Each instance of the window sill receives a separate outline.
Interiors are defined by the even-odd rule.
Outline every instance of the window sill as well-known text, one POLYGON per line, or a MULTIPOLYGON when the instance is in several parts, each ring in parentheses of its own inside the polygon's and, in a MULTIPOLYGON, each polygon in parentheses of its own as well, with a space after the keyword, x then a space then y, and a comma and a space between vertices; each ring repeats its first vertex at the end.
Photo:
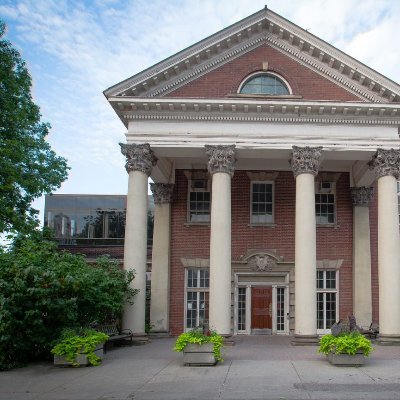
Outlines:
POLYGON ((252 228, 259 227, 267 227, 274 228, 278 225, 275 223, 251 223, 247 225, 252 228))
POLYGON ((339 228, 339 225, 335 223, 327 224, 318 224, 317 222, 316 227, 319 228, 333 228, 335 229, 339 228))
POLYGON ((198 226, 209 227, 211 226, 210 222, 185 222, 184 225, 185 227, 198 226))
POLYGON ((299 95, 275 95, 255 94, 251 94, 237 93, 235 94, 231 94, 226 96, 226 97, 231 98, 249 98, 268 99, 272 100, 276 99, 281 100, 287 99, 289 100, 298 99, 302 99, 303 97, 299 95))

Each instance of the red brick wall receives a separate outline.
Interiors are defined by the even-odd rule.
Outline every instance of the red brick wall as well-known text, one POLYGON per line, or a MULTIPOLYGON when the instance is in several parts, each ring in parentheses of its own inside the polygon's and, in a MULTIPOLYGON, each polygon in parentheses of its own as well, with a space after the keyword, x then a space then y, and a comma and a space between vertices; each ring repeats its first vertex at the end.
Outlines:
POLYGON ((267 45, 263 45, 235 59, 167 95, 171 97, 219 98, 237 93, 238 88, 243 79, 250 74, 262 70, 262 62, 268 61, 269 66, 269 70, 278 74, 287 80, 292 89, 294 95, 298 95, 308 100, 360 101, 360 99, 346 90, 304 66, 287 56, 267 45))
MULTIPOLYGON (((250 227, 250 180, 245 171, 236 171, 232 183, 232 259, 237 260, 249 250, 254 249, 276 250, 279 255, 284 257, 284 261, 294 261, 295 223, 295 182, 292 172, 280 172, 275 184, 275 227, 250 227)), ((171 267, 170 328, 173 334, 178 334, 182 332, 184 325, 184 268, 180 260, 182 257, 193 258, 209 258, 209 246, 210 226, 185 226, 187 205, 187 180, 182 171, 178 170, 176 174, 176 184, 171 216, 172 220, 171 267)), ((347 173, 342 173, 337 185, 337 216, 338 224, 337 228, 329 227, 317 227, 317 259, 344 259, 340 271, 340 318, 346 317, 348 313, 352 313, 352 277, 353 209, 351 203, 349 191, 349 177, 347 173)))

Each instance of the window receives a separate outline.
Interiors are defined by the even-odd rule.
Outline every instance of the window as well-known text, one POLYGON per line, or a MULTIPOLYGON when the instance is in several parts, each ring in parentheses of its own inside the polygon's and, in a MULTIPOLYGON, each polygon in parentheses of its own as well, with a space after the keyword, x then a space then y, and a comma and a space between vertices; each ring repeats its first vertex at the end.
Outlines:
POLYGON ((317 183, 315 198, 316 222, 318 224, 333 224, 336 222, 335 213, 335 182, 326 182, 322 181, 317 183))
POLYGON ((273 212, 273 208, 274 186, 272 182, 251 182, 251 223, 257 224, 274 223, 273 212))
POLYGON ((288 88, 283 81, 283 80, 272 74, 261 74, 254 76, 250 77, 243 85, 240 90, 240 94, 250 94, 269 95, 274 96, 285 95, 289 95, 290 93, 288 88))
POLYGON ((246 287, 239 287, 238 290, 238 328, 237 326, 238 331, 246 331, 246 287))
POLYGON ((332 325, 336 322, 337 318, 338 301, 337 276, 338 274, 336 270, 317 270, 317 329, 325 331, 331 328, 332 325))
POLYGON ((193 173, 189 182, 189 190, 188 213, 188 221, 196 223, 201 222, 199 223, 210 222, 210 217, 211 195, 209 186, 209 182, 208 178, 205 173, 193 173))
POLYGON ((208 321, 209 315, 208 316, 209 304, 209 270, 203 269, 186 269, 186 304, 185 308, 186 318, 186 328, 191 329, 201 325, 204 321, 208 321))
POLYGON ((285 288, 281 287, 277 287, 276 297, 277 295, 276 304, 276 328, 278 332, 286 331, 285 330, 285 288))

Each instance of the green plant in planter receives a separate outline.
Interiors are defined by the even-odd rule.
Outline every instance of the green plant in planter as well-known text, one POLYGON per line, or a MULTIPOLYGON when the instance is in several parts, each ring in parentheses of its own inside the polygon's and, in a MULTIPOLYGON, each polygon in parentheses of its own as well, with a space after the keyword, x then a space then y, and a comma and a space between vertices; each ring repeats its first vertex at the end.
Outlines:
POLYGON ((355 355, 360 352, 367 356, 371 353, 373 349, 370 341, 358 332, 349 332, 351 333, 346 333, 335 336, 331 334, 324 335, 320 340, 319 352, 328 355, 329 353, 355 355))
POLYGON ((216 361, 224 362, 221 356, 221 349, 223 346, 223 337, 214 331, 208 331, 205 333, 203 333, 203 329, 198 328, 181 334, 177 339, 173 350, 179 352, 183 352, 187 344, 198 344, 200 345, 208 343, 213 343, 213 353, 215 357, 216 361))
POLYGON ((94 351, 99 344, 106 342, 109 337, 105 334, 91 329, 85 329, 78 331, 69 329, 65 329, 62 333, 59 343, 55 345, 51 351, 54 355, 64 357, 73 366, 77 368, 80 364, 76 361, 78 354, 86 354, 89 364, 96 366, 100 364, 101 360, 94 352, 94 351))

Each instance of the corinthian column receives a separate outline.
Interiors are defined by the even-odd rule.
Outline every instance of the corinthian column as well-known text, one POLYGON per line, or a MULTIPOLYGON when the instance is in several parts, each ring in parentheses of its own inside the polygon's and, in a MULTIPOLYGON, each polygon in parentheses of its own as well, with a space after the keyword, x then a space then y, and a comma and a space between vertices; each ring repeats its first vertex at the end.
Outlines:
POLYGON ((211 233, 210 242, 210 277, 209 322, 210 328, 215 329, 219 334, 226 335, 231 335, 231 178, 234 172, 235 156, 235 145, 229 146, 206 146, 206 153, 208 157, 208 170, 212 177, 211 233))
POLYGON ((400 342, 400 313, 396 310, 400 302, 400 240, 398 218, 397 179, 399 179, 400 171, 400 150, 391 149, 389 150, 378 149, 370 163, 370 168, 373 169, 378 183, 378 266, 379 288, 379 316, 380 338, 382 342, 400 342))
POLYGON ((370 238, 369 207, 370 202, 373 196, 373 187, 351 187, 351 193, 353 208, 353 288, 353 311, 359 326, 368 327, 372 321, 372 304, 371 281, 371 261, 370 238))
POLYGON ((317 338, 316 333, 317 326, 316 315, 316 229, 315 206, 315 196, 314 177, 317 175, 321 157, 321 147, 302 147, 293 146, 291 165, 296 181, 296 206, 295 229, 295 338, 292 344, 303 344, 316 342, 317 338))
POLYGON ((124 309, 123 322, 123 328, 131 329, 135 335, 143 335, 145 331, 146 278, 147 242, 148 178, 154 165, 156 164, 157 160, 149 144, 124 144, 120 143, 122 153, 126 158, 126 169, 129 175, 127 202, 125 235, 124 250, 124 270, 134 269, 136 273, 134 281, 132 283, 132 287, 139 290, 138 294, 134 298, 134 304, 126 304, 124 309))
POLYGON ((170 205, 172 197, 174 185, 165 183, 152 183, 150 186, 153 194, 155 207, 154 210, 154 227, 152 257, 151 297, 150 316, 150 320, 153 332, 167 333, 169 329, 169 279, 170 251, 170 205))

